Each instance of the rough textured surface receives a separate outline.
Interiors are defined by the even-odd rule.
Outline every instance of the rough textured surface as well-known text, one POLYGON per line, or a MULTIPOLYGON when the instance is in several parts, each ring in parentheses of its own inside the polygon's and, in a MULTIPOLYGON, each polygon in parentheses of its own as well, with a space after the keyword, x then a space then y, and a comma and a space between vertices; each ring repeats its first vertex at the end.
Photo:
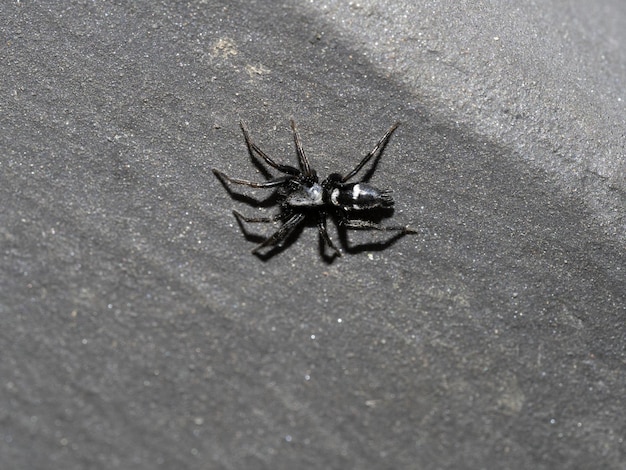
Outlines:
MULTIPOLYGON (((618 0, 593 3, 556 1, 516 6, 462 2, 360 2, 123 2, 68 2, 49 8, 19 1, 0 4, 0 199, 0 350, 0 454, 4 468, 233 468, 426 468, 625 468, 625 375, 624 104, 626 7, 618 0), (321 259, 316 231, 308 228, 284 252, 264 263, 253 256, 229 211, 234 207, 251 214, 257 210, 231 198, 209 170, 215 166, 235 176, 259 178, 246 153, 237 120, 245 118, 257 143, 278 159, 295 161, 287 121, 296 118, 309 156, 320 173, 348 170, 396 119, 402 121, 372 181, 395 190, 396 221, 421 226, 423 235, 404 238, 385 250, 367 250, 328 264, 321 259)), ((355 233, 352 242, 370 242, 372 233, 355 233)))

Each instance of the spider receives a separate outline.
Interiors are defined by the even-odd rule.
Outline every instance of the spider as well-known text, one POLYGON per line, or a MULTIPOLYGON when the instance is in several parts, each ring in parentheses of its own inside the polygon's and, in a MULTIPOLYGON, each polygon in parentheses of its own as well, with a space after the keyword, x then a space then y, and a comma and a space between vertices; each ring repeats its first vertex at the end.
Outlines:
POLYGON ((255 188, 277 188, 277 201, 280 206, 280 212, 269 217, 248 217, 233 209, 233 214, 244 229, 244 223, 262 223, 283 222, 278 230, 268 237, 252 250, 252 253, 263 256, 260 252, 265 249, 282 248, 285 241, 308 219, 316 220, 319 233, 324 244, 338 256, 343 255, 331 239, 327 231, 327 217, 331 215, 341 228, 398 232, 396 236, 417 233, 417 230, 406 226, 385 226, 373 221, 353 218, 356 214, 371 217, 373 212, 389 210, 395 205, 390 190, 377 188, 365 182, 364 178, 357 182, 348 182, 376 155, 380 156, 399 123, 395 123, 383 136, 369 153, 349 172, 343 175, 334 172, 321 182, 305 154, 295 123, 291 120, 291 127, 298 158, 299 168, 279 163, 272 159, 251 140, 248 129, 242 120, 240 124, 249 153, 254 159, 257 154, 268 165, 282 174, 262 182, 257 182, 231 177, 216 169, 211 170, 223 184, 227 182, 255 188))

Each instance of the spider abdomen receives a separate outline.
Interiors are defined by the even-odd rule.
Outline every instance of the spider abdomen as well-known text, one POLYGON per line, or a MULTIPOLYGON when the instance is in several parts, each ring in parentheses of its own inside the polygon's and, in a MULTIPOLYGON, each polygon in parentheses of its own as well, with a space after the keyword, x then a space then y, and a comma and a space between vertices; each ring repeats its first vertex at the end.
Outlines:
POLYGON ((337 188, 333 188, 330 192, 330 203, 336 206, 356 210, 363 210, 377 208, 388 208, 393 206, 394 202, 389 190, 382 190, 366 183, 355 183, 351 184, 347 184, 337 188))

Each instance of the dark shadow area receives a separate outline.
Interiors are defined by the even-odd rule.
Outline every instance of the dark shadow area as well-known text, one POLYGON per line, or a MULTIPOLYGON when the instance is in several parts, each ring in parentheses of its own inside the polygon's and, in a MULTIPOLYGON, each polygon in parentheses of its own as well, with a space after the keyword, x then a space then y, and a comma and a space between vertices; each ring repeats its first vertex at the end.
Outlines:
POLYGON ((49 469, 120 468, 330 469, 585 468, 621 469, 624 463, 626 304, 626 252, 611 213, 625 213, 624 189, 600 175, 619 154, 621 134, 580 95, 591 88, 602 112, 610 85, 624 79, 618 51, 624 4, 600 1, 607 28, 589 28, 593 3, 582 9, 559 9, 552 3, 511 6, 429 5, 427 16, 404 18, 418 2, 329 3, 327 12, 315 13, 318 4, 291 2, 146 2, 70 2, 41 6, 31 2, 5 2, 0 5, 0 149, 0 350, 0 452, 3 468, 49 469), (394 189, 395 210, 376 214, 372 221, 420 228, 409 236, 351 230, 338 223, 338 245, 348 253, 335 263, 312 218, 259 260, 241 237, 259 244, 281 224, 233 224, 231 210, 261 207, 270 215, 281 198, 275 189, 235 188, 205 169, 224 169, 230 177, 273 178, 256 155, 249 164, 238 123, 242 117, 251 123, 255 140, 282 164, 297 162, 286 119, 296 119, 311 162, 321 175, 352 169, 391 122, 403 121, 386 147, 384 159, 375 158, 364 175, 377 187, 394 189), (466 125, 463 114, 492 105, 496 109, 486 120, 466 125), (596 172, 562 170, 582 156, 592 158, 596 172), (581 72, 598 51, 607 51, 596 75, 581 72), (449 27, 463 33, 456 48, 449 27), (488 73, 478 78, 473 71, 487 63, 488 73), (385 28, 360 28, 373 20, 385 28), (545 39, 555 30, 563 41, 545 39), (374 35, 384 30, 386 43, 374 35))

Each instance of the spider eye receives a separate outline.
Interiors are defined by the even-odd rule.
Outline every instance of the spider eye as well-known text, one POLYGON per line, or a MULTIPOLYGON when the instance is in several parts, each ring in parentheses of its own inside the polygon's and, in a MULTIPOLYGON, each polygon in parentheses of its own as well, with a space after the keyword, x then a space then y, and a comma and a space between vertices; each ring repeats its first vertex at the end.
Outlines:
POLYGON ((308 187, 306 191, 308 195, 312 202, 317 202, 321 201, 323 192, 321 186, 318 184, 314 184, 309 189, 308 187))

